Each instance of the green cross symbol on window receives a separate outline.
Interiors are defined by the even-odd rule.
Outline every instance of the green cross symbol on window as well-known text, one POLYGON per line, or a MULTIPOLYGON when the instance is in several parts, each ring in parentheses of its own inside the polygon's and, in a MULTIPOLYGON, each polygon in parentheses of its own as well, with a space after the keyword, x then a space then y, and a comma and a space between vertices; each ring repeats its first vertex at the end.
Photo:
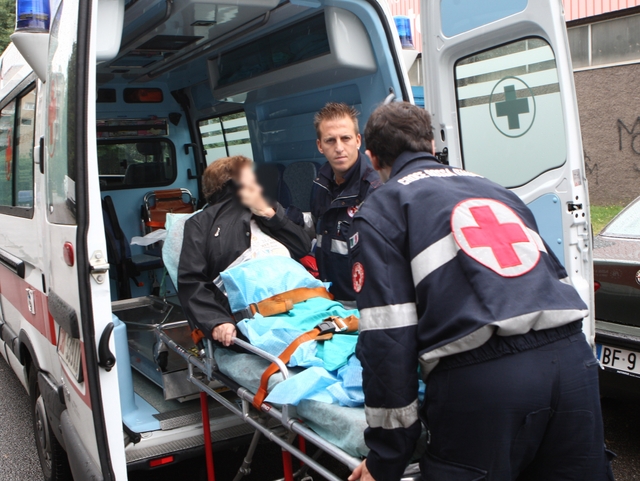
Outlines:
POLYGON ((518 99, 516 96, 515 85, 509 85, 504 87, 505 101, 496 104, 496 112, 498 117, 507 117, 509 130, 513 130, 520 129, 519 115, 522 114, 529 113, 529 103, 527 98, 518 99))

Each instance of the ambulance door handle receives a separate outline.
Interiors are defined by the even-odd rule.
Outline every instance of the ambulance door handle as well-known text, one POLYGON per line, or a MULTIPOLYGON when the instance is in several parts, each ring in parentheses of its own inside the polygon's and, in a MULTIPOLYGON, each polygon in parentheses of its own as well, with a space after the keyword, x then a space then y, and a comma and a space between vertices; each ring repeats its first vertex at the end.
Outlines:
POLYGON ((45 157, 44 152, 44 136, 41 136, 39 140, 39 153, 38 151, 39 165, 40 173, 44 175, 44 161, 45 157))
POLYGON ((449 165, 448 157, 449 155, 448 151, 448 147, 444 147, 442 151, 440 152, 436 152, 435 155, 438 160, 444 165, 449 165))
POLYGON ((99 357, 98 365, 104 368, 108 373, 113 368, 116 362, 116 358, 109 348, 109 342, 113 331, 115 326, 111 321, 104 329, 99 341, 98 346, 98 359, 99 357))

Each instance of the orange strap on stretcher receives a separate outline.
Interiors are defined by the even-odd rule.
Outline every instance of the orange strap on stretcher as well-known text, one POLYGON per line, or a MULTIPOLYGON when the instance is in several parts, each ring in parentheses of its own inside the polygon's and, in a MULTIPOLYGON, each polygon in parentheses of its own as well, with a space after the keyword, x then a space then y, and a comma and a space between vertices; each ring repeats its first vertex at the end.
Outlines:
MULTIPOLYGON (((312 330, 303 334, 294 340, 278 357, 283 363, 287 364, 295 351, 301 344, 313 340, 329 340, 335 332, 344 333, 349 333, 358 331, 358 318, 353 315, 346 318, 342 318, 333 316, 328 318, 312 330)), ((261 378, 260 386, 254 397, 253 404, 259 411, 259 409, 267 395, 268 382, 271 376, 279 371, 278 365, 274 362, 265 370, 261 378)))
POLYGON ((257 303, 251 304, 248 308, 252 316, 258 313, 265 317, 286 313, 293 309, 293 305, 310 299, 319 297, 331 300, 334 298, 324 287, 317 287, 315 288, 297 288, 271 297, 257 303))

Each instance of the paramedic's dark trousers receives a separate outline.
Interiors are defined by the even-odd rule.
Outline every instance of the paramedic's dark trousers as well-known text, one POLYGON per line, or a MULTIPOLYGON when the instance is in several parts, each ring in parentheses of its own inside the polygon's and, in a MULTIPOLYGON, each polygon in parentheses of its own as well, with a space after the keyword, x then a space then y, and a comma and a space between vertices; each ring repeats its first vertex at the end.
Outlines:
POLYGON ((598 364, 583 334, 579 333, 540 347, 461 367, 436 367, 427 380, 426 406, 421 413, 430 430, 429 454, 420 462, 424 481, 557 481, 561 480, 590 481, 605 481, 613 479, 605 450, 598 384, 598 364))

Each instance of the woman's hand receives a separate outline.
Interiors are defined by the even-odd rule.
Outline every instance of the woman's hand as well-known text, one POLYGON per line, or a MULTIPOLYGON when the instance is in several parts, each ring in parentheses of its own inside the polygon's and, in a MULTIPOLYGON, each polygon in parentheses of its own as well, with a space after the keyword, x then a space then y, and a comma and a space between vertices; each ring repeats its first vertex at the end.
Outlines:
POLYGON ((376 481, 372 476, 368 470, 366 466, 366 460, 364 460, 352 473, 349 477, 347 481, 358 481, 356 480, 365 481, 376 481))
POLYGON ((238 192, 239 197, 242 204, 249 208, 254 215, 269 219, 275 215, 275 211, 267 202, 263 195, 263 190, 257 181, 254 173, 250 168, 246 168, 241 171, 239 180, 240 188, 238 192))
POLYGON ((270 218, 275 215, 275 211, 266 201, 263 196, 261 187, 256 184, 251 185, 243 185, 238 192, 242 204, 249 208, 254 215, 261 217, 270 218))
POLYGON ((236 329, 235 324, 231 323, 224 323, 218 325, 213 329, 212 336, 214 340, 220 342, 225 346, 229 346, 233 343, 232 338, 236 337, 236 329))

